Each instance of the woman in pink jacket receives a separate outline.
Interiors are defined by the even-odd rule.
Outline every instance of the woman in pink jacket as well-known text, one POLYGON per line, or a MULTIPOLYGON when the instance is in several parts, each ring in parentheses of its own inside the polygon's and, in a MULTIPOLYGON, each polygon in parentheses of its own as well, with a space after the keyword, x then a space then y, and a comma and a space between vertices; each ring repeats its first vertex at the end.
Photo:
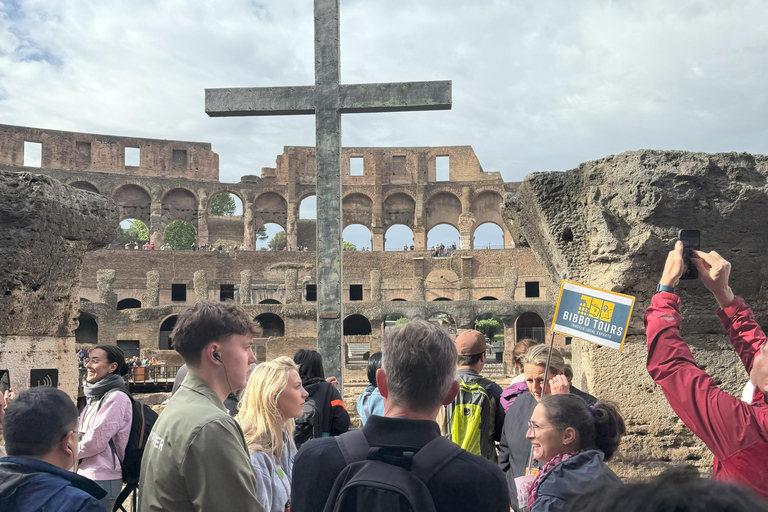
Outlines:
POLYGON ((122 489, 122 473, 121 464, 130 432, 132 419, 132 404, 125 386, 124 376, 128 371, 123 351, 115 345, 98 345, 90 351, 86 366, 87 374, 84 390, 87 403, 78 420, 80 439, 78 447, 80 462, 77 473, 91 479, 107 491, 107 496, 100 501, 108 512, 112 512, 115 501, 122 489))

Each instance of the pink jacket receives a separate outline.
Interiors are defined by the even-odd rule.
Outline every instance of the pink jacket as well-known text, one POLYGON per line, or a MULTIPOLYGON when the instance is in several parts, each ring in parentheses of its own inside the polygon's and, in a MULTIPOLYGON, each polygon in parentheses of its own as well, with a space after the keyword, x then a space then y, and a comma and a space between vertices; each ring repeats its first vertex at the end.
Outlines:
MULTIPOLYGON (((750 405, 720 390, 711 377, 697 366, 690 350, 679 335, 681 316, 679 310, 679 298, 673 294, 663 292, 655 294, 645 316, 648 350, 647 368, 654 381, 660 385, 673 410, 691 431, 699 437, 714 454, 713 478, 750 487, 765 498, 768 498, 768 407, 765 396, 757 389, 750 405)), ((751 369, 755 354, 768 339, 755 320, 752 312, 739 296, 724 310, 718 310, 718 315, 734 348, 740 357, 747 371, 751 369)))
POLYGON ((83 410, 78 421, 78 427, 81 437, 78 447, 80 463, 77 473, 95 481, 122 479, 122 472, 120 462, 124 457, 126 447, 130 432, 132 419, 132 408, 131 401, 124 392, 112 392, 106 399, 101 408, 96 412, 99 401, 95 401, 83 410), (109 439, 113 439, 119 460, 113 454, 109 444, 109 439))

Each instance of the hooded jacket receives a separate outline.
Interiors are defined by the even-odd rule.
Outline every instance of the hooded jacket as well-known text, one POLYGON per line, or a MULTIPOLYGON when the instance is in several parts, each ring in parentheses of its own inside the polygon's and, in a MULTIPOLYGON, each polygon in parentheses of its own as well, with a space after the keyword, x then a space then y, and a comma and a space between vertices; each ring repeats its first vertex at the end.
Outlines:
POLYGON ((308 378, 302 377, 302 385, 309 395, 309 398, 313 399, 317 408, 321 415, 321 429, 323 437, 340 435, 348 430, 350 425, 350 418, 341 396, 334 386, 323 379, 319 377, 308 378))
POLYGON ((0 457, 0 510, 51 512, 67 511, 72 512, 105 512, 99 500, 106 496, 107 492, 90 479, 62 469, 43 461, 25 457, 0 457))
POLYGON ((603 452, 597 449, 589 449, 569 458, 552 468, 540 481, 537 490, 537 496, 530 512, 558 512, 566 509, 569 500, 595 487, 622 483, 612 470, 603 462, 604 456, 603 452))

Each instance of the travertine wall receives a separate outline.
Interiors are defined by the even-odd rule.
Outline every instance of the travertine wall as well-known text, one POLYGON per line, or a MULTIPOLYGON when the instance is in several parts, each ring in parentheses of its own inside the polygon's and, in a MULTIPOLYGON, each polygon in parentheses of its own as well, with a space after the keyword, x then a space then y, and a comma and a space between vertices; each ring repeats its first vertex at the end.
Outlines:
MULTIPOLYGON (((635 309, 622 353, 585 342, 574 341, 573 356, 576 385, 597 396, 620 402, 629 433, 613 466, 621 476, 654 474, 671 464, 682 463, 694 464, 707 473, 711 466, 711 454, 677 418, 645 369, 646 347, 642 315, 649 304, 665 262, 680 229, 700 229, 703 250, 715 250, 732 262, 731 287, 750 304, 762 326, 768 325, 768 235, 764 205, 768 203, 768 157, 741 153, 713 154, 645 150, 624 153, 583 164, 567 172, 530 174, 515 194, 507 194, 505 216, 513 236, 527 241, 556 284, 563 278, 635 296, 635 309)), ((682 335, 691 348, 699 366, 707 371, 724 390, 738 397, 749 377, 727 341, 715 313, 717 304, 699 281, 682 281, 678 287, 683 315, 682 335)))

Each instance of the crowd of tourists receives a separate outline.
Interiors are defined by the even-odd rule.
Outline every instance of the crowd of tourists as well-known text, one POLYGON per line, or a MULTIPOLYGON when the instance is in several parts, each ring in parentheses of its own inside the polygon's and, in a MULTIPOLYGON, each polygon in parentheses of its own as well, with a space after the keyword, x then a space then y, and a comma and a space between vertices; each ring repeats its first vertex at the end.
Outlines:
POLYGON ((716 253, 697 252, 693 262, 720 307, 717 313, 755 388, 748 403, 725 393, 695 361, 680 335, 680 299, 673 291, 685 268, 681 242, 669 254, 658 288, 646 312, 647 369, 681 420, 714 453, 713 481, 700 478, 697 471, 677 467, 646 483, 624 484, 606 464, 620 449, 626 426, 617 405, 575 388, 570 367, 558 350, 525 338, 514 346, 513 363, 519 375, 506 390, 482 375, 488 346, 482 333, 468 329, 452 340, 439 326, 417 319, 388 330, 380 350, 368 359, 368 385, 356 403, 362 427, 350 430, 350 418, 333 376, 325 377, 321 355, 313 350, 299 350, 293 358, 281 357, 257 365, 252 344, 254 325, 246 314, 230 303, 200 302, 180 315, 172 336, 174 346, 186 363, 179 373, 172 397, 159 417, 133 400, 125 388, 126 360, 119 347, 96 345, 86 357, 85 408, 79 412, 67 394, 50 387, 35 387, 2 401, 4 447, 8 456, 0 459, 0 510, 114 511, 131 489, 138 487, 140 511, 248 511, 293 512, 402 510, 447 512, 468 510, 548 512, 565 511, 768 511, 768 344, 750 309, 729 287, 730 264, 716 253))

